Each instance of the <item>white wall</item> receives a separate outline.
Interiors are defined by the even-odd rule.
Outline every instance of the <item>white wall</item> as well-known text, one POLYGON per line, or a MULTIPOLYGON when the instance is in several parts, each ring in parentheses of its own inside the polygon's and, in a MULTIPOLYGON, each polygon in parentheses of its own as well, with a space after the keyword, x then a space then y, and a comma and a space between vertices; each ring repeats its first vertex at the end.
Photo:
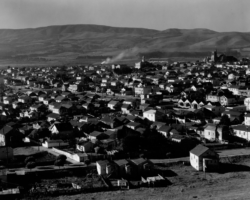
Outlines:
POLYGON ((204 133, 204 137, 209 140, 211 141, 215 140, 216 136, 215 135, 215 131, 210 130, 206 130, 205 128, 204 133))
POLYGON ((190 152, 190 162, 191 166, 195 168, 195 169, 199 171, 199 160, 198 156, 195 155, 190 152))
POLYGON ((155 114, 147 113, 143 113, 143 117, 149 119, 151 121, 155 121, 155 114))

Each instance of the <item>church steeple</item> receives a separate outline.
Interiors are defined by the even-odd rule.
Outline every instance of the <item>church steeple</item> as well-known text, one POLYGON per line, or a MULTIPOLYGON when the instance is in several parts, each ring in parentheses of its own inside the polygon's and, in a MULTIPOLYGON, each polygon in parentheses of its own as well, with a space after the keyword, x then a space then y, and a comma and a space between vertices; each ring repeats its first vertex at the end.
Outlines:
POLYGON ((141 62, 145 62, 144 56, 142 56, 142 58, 141 62))

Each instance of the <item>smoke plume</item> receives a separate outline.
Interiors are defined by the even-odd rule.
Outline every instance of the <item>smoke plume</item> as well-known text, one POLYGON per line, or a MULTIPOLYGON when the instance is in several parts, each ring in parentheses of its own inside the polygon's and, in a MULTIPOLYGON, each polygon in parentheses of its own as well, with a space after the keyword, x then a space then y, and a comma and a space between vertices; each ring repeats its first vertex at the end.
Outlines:
POLYGON ((128 57, 134 56, 134 54, 135 54, 140 50, 136 47, 130 49, 128 49, 122 52, 113 58, 108 58, 100 64, 107 64, 114 63, 121 60, 122 59, 128 57))

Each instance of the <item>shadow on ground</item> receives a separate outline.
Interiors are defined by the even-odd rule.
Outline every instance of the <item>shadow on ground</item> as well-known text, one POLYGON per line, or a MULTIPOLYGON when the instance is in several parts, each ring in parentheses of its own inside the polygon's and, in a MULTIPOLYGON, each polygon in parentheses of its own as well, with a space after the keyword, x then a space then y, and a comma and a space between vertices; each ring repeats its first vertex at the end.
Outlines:
POLYGON ((178 176, 174 171, 170 170, 159 170, 158 173, 165 177, 173 177, 178 176))
POLYGON ((223 163, 224 164, 220 164, 218 171, 219 173, 223 173, 238 172, 245 172, 250 171, 250 167, 249 166, 237 164, 223 163))

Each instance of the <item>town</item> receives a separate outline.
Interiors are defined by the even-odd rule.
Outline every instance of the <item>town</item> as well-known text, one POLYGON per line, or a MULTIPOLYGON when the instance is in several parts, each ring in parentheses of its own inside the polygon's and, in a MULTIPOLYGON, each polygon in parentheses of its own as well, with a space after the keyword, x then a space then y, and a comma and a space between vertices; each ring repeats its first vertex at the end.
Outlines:
POLYGON ((79 193, 145 187, 167 187, 172 182, 165 173, 169 166, 181 164, 190 170, 197 171, 202 174, 210 171, 216 173, 222 170, 226 162, 238 157, 250 157, 249 143, 250 139, 250 71, 249 66, 250 62, 248 58, 237 58, 220 53, 215 50, 204 59, 191 62, 183 61, 172 61, 167 58, 143 58, 133 66, 106 62, 90 65, 35 67, 15 67, 9 66, 0 70, 2 81, 0 89, 1 98, 0 129, 0 188, 0 195, 15 195, 20 196, 75 194, 79 193))

